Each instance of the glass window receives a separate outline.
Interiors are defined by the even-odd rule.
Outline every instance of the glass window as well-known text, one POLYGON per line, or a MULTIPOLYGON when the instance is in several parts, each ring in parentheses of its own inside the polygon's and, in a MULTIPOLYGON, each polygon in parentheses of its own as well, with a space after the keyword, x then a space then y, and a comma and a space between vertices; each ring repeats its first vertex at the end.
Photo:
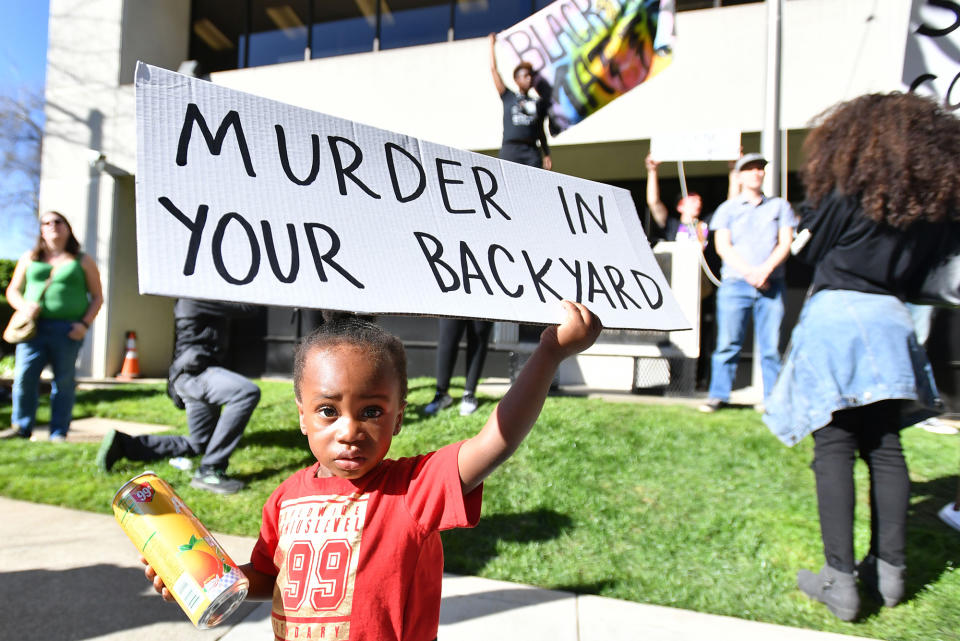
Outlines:
POLYGON ((531 5, 525 2, 519 2, 515 0, 456 0, 454 22, 454 39, 464 39, 482 37, 492 32, 499 32, 521 21, 530 15, 531 5))
POLYGON ((198 62, 202 74, 241 67, 243 63, 243 40, 245 12, 218 0, 194 0, 190 39, 190 58, 198 62))
POLYGON ((386 49, 447 41, 451 20, 451 5, 449 0, 380 0, 380 49, 386 49))
POLYGON ((695 10, 719 6, 716 0, 677 0, 676 5, 676 10, 679 11, 695 10))
POLYGON ((286 62, 303 61, 307 44, 309 17, 309 0, 252 0, 250 10, 249 56, 247 66, 256 66, 286 62))
POLYGON ((316 58, 362 52, 372 50, 376 32, 376 0, 315 0, 311 43, 312 57, 316 58))
POLYGON ((710 8, 716 8, 741 4, 756 3, 764 1, 762 0, 677 0, 676 5, 676 11, 683 11, 710 8))

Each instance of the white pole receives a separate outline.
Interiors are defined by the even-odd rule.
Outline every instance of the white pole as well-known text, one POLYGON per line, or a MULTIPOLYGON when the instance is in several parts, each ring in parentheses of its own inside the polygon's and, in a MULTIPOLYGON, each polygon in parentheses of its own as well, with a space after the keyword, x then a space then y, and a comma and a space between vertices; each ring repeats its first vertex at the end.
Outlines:
MULTIPOLYGON (((766 0, 767 12, 767 62, 765 86, 765 108, 764 129, 761 136, 761 149, 764 156, 768 161, 764 182, 764 193, 771 197, 781 195, 781 167, 783 166, 780 125, 781 42, 781 18, 784 0, 766 0)), ((751 383, 754 390, 762 391, 757 402, 762 400, 763 383, 760 354, 756 328, 754 326, 753 357, 751 383)))
POLYGON ((779 196, 781 192, 780 178, 782 162, 780 136, 781 35, 781 20, 783 0, 766 0, 767 12, 767 58, 765 88, 765 106, 764 127, 761 137, 761 150, 768 162, 764 184, 764 191, 769 196, 779 196))

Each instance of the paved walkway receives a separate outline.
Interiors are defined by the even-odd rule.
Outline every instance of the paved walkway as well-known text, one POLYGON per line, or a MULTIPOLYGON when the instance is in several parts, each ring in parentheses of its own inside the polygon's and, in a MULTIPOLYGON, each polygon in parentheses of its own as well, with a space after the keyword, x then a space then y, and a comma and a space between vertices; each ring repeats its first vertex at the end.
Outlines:
MULTIPOLYGON (((0 498, 0 638, 27 641, 74 639, 157 641, 264 641, 272 638, 268 603, 244 603, 223 625, 208 631, 196 631, 177 606, 160 600, 144 577, 133 547, 112 516, 0 498)), ((584 596, 473 577, 444 576, 439 638, 460 641, 487 641, 491 638, 555 641, 700 641, 706 639, 713 641, 837 641, 863 638, 812 631, 593 596, 584 596)), ((247 559, 255 539, 218 534, 214 535, 239 563, 247 559)))

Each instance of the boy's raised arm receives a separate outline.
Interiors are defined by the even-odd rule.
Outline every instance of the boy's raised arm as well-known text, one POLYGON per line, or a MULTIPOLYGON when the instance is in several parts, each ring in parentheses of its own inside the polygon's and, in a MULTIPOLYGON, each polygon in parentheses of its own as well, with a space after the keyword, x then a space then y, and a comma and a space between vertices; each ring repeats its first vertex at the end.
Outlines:
POLYGON ((513 453, 530 431, 539 415, 557 369, 562 360, 585 349, 594 343, 602 328, 600 320, 582 304, 564 300, 562 304, 567 316, 561 325, 548 327, 541 335, 539 344, 506 394, 497 406, 481 431, 462 445, 458 459, 460 475, 464 492, 469 493, 513 453))

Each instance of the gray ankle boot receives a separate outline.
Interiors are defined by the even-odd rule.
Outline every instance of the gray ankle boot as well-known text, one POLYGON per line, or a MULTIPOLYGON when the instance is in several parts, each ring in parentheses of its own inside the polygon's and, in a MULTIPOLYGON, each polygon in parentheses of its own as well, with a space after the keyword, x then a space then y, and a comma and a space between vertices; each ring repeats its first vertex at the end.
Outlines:
POLYGON ((872 596, 877 597, 887 607, 893 607, 903 600, 905 593, 905 566, 894 566, 871 554, 864 558, 857 567, 857 575, 872 596))
POLYGON ((857 617, 859 606, 859 596, 856 584, 856 576, 852 573, 843 573, 825 564, 820 572, 815 574, 807 570, 799 570, 797 577, 798 588, 813 599, 824 603, 835 616, 845 621, 852 621, 857 617))

